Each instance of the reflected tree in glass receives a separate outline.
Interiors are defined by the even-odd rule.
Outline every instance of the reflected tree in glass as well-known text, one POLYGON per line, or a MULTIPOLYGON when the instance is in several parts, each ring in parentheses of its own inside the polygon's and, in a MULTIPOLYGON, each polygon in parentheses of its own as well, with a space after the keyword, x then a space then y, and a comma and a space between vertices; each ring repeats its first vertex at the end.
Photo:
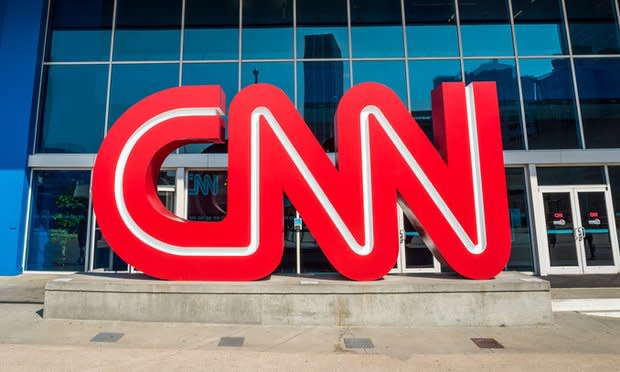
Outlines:
POLYGON ((33 183, 30 224, 27 252, 26 270, 61 271, 80 271, 84 270, 89 198, 90 178, 90 171, 35 171, 33 175, 33 183))

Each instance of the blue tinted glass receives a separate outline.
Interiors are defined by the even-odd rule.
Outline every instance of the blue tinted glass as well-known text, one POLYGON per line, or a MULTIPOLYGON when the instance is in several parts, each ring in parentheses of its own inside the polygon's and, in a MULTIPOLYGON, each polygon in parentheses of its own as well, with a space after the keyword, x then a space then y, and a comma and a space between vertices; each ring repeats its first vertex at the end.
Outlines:
POLYGON ((294 100, 294 71, 292 62, 248 62, 242 64, 241 81, 243 87, 256 83, 267 83, 272 84, 283 90, 288 96, 292 103, 294 100))
POLYGON ((274 0, 269 2, 253 1, 243 1, 243 18, 242 55, 244 59, 260 59, 293 58, 293 4, 292 0, 274 0))
POLYGON ((521 80, 525 110, 525 119, 529 148, 536 149, 579 148, 578 123, 570 63, 569 59, 543 59, 525 60, 521 59, 520 66, 521 80))
POLYGON ((199 0, 186 0, 186 8, 184 38, 184 60, 213 59, 238 59, 239 39, 239 1, 231 1, 207 2, 199 0))
POLYGON ((126 109, 151 94, 167 88, 178 86, 179 64, 124 64, 122 65, 114 65, 112 71, 112 76, 108 125, 111 126, 126 109))
POLYGON ((348 56, 348 40, 346 0, 297 0, 297 54, 298 58, 340 58, 348 56))
POLYGON ((523 149, 523 135, 522 131, 518 88, 515 67, 515 62, 511 59, 495 60, 471 60, 465 61, 465 73, 466 83, 481 81, 491 81, 496 82, 498 94, 503 144, 504 149, 523 149))
POLYGON ((560 0, 539 0, 535 1, 527 0, 513 0, 512 2, 516 36, 519 55, 547 55, 568 54, 568 50, 560 0))
POLYGON ((458 49, 456 23, 456 18, 453 0, 405 0, 405 13, 407 29, 407 38, 408 56, 413 57, 444 56, 458 56, 458 49))
POLYGON ((400 0, 387 0, 379 2, 372 0, 350 0, 351 9, 352 41, 352 54, 354 58, 365 57, 404 57, 404 52, 402 22, 400 0))
POLYGON ((227 107, 236 94, 238 89, 238 63, 184 63, 183 68, 183 85, 219 85, 224 89, 226 96, 227 107))
POLYGON ((616 12, 613 0, 571 0, 566 2, 566 8, 572 45, 573 54, 613 54, 620 53, 620 38, 615 13, 616 12))
POLYGON ((531 243, 529 219, 528 214, 528 198, 526 188, 524 170, 523 168, 508 168, 506 171, 506 178, 511 234, 512 247, 508 264, 508 270, 534 271, 531 243))
POLYGON ((180 60, 180 39, 181 11, 182 5, 180 0, 118 0, 113 59, 118 60, 180 60))
POLYGON ((350 86, 349 63, 341 61, 320 62, 316 61, 298 62, 297 78, 298 82, 298 107, 306 122, 326 151, 335 151, 334 136, 334 117, 338 103, 343 94, 350 86))
POLYGON ((407 91, 405 75, 405 61, 353 61, 353 72, 354 84, 358 84, 364 82, 376 82, 381 83, 387 86, 399 96, 405 106, 407 103, 407 91))
POLYGON ((620 59, 616 58, 608 59, 575 59, 575 68, 586 147, 593 148, 620 148, 620 73, 620 59))
POLYGON ((31 213, 29 226, 26 265, 26 270, 53 271, 83 271, 84 269, 88 214, 90 178, 90 171, 37 171, 33 172, 32 187, 31 213))
POLYGON ((52 153, 96 153, 104 134, 108 65, 82 65, 76 66, 64 65, 46 66, 42 101, 43 103, 41 125, 38 132, 38 140, 37 151, 52 153))
MULTIPOLYGON (((226 105, 227 113, 231 101, 237 93, 238 87, 238 63, 218 63, 188 64, 183 64, 183 85, 219 85, 223 88, 226 95, 226 105)), ((179 149, 179 153, 203 153, 208 148, 213 146, 209 144, 190 144, 179 149)), ((215 145, 221 148, 221 145, 215 145)))
POLYGON ((109 59, 113 5, 113 0, 82 1, 78 0, 56 0, 51 3, 50 14, 50 30, 49 43, 46 60, 53 61, 105 61, 109 59))
POLYGON ((509 20, 507 4, 503 1, 491 0, 480 0, 475 2, 460 2, 459 5, 461 25, 461 33, 464 56, 506 56, 514 54, 511 30, 509 20))
POLYGON ((431 97, 431 92, 443 82, 462 82, 460 62, 457 60, 424 60, 409 62, 411 109, 412 114, 429 138, 433 138, 432 132, 431 97))

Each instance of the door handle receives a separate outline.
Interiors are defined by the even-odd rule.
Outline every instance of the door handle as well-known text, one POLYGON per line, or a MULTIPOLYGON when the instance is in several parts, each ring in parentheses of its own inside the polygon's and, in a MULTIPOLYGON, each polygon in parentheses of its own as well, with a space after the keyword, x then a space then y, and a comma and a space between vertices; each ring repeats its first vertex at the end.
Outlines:
POLYGON ((580 241, 584 239, 585 237, 585 228, 581 227, 577 227, 576 229, 575 227, 575 239, 580 241))

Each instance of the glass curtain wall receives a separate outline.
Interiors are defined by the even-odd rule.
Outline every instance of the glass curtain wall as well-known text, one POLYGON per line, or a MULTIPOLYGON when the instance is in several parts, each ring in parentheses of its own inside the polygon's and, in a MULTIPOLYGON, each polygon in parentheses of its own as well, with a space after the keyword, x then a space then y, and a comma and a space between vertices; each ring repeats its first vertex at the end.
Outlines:
MULTIPOLYGON (((226 92, 228 104, 240 88, 262 82, 276 84, 287 93, 327 152, 335 152, 333 114, 340 98, 352 85, 365 81, 380 81, 393 89, 432 140, 430 90, 443 81, 496 81, 498 91, 504 147, 508 150, 531 149, 619 148, 620 144, 619 119, 620 82, 616 82, 620 49, 617 1, 608 0, 513 0, 509 1, 393 0, 379 2, 368 0, 297 0, 204 2, 196 0, 97 0, 91 1, 51 0, 42 66, 34 153, 95 154, 109 127, 127 108, 153 92, 170 87, 194 84, 220 84, 226 92)), ((227 153, 226 145, 193 145, 177 150, 181 153, 227 153)))
MULTIPOLYGON (((155 91, 183 84, 221 84, 229 100, 245 85, 263 82, 277 84, 299 108, 326 151, 333 151, 333 113, 340 97, 353 84, 371 80, 386 84, 395 91, 432 138, 429 121, 430 89, 445 81, 495 81, 497 85, 505 149, 544 149, 613 148, 620 146, 618 131, 620 84, 614 80, 620 55, 620 43, 616 2, 608 0, 547 0, 477 1, 427 0, 382 1, 358 0, 317 1, 303 0, 201 2, 197 0, 100 0, 89 2, 70 0, 51 0, 42 76, 36 147, 36 153, 95 153, 107 130, 126 108, 155 91)), ((178 150, 182 153, 203 153, 209 146, 197 145, 178 150)), ((225 152, 224 145, 209 151, 225 152)))

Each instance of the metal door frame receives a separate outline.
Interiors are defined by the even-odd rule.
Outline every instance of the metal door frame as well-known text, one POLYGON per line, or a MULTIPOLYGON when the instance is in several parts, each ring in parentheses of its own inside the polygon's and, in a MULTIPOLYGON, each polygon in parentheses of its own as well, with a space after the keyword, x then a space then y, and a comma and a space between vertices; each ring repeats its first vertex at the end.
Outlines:
POLYGON ((611 195, 609 187, 605 185, 564 185, 560 186, 538 186, 538 191, 539 197, 534 202, 539 204, 538 208, 537 223, 535 223, 536 232, 540 239, 538 239, 538 248, 539 260, 541 263, 541 272, 547 274, 611 274, 619 272, 619 267, 620 257, 618 245, 618 238, 615 232, 615 218, 611 195), (543 194, 548 193, 568 193, 571 205, 571 210, 574 228, 582 227, 580 208, 578 197, 580 192, 603 192, 605 199, 605 205, 607 209, 610 242, 612 247, 612 253, 614 261, 614 266, 588 266, 585 254, 585 246, 583 240, 575 240, 575 246, 577 257, 577 266, 551 266, 549 252, 543 194))
POLYGON ((397 260, 397 266, 390 271, 390 273, 437 273, 441 272, 441 264, 433 254, 433 268, 406 268, 406 251, 405 247, 406 239, 406 232, 404 228, 404 219, 405 217, 402 208, 397 204, 398 225, 399 243, 399 252, 397 260))

